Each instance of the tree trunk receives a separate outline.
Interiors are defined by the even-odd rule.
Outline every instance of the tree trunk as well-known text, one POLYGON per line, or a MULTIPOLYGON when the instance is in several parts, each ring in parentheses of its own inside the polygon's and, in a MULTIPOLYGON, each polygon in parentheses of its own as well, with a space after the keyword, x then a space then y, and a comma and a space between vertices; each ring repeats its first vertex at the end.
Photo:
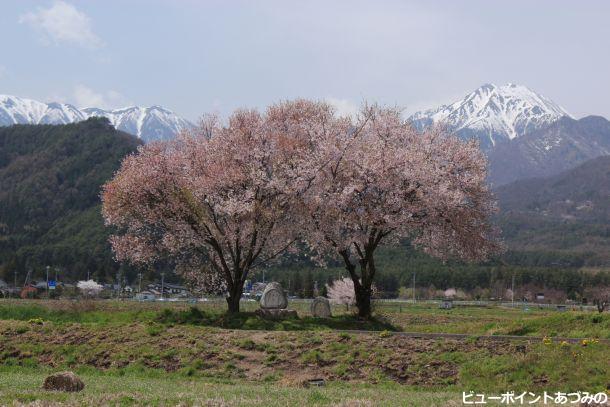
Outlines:
POLYGON ((356 303, 358 310, 358 317, 365 319, 370 319, 372 311, 371 304, 371 293, 370 286, 368 289, 359 283, 356 289, 356 284, 355 287, 356 303))
POLYGON ((238 282, 234 283, 229 289, 229 294, 226 299, 228 304, 228 313, 232 314, 239 313, 240 309, 240 301, 243 291, 243 283, 240 278, 238 282))
POLYGON ((235 296, 231 294, 226 298, 228 305, 228 313, 232 314, 239 313, 240 307, 240 297, 242 296, 235 296))
POLYGON ((370 319, 372 311, 371 303, 372 283, 375 272, 375 268, 373 260, 373 251, 368 252, 368 259, 361 259, 360 262, 361 276, 358 276, 356 272, 356 267, 351 261, 347 251, 340 252, 344 260, 345 267, 353 281, 356 301, 356 305, 358 309, 358 317, 365 319, 370 319))
POLYGON ((355 244, 357 252, 360 271, 360 277, 356 272, 356 265, 351 261, 349 251, 343 250, 339 252, 343 259, 347 270, 354 284, 356 303, 358 310, 358 317, 365 319, 370 319, 372 314, 371 298, 372 292, 372 284, 374 280, 376 269, 374 259, 374 252, 381 239, 384 235, 380 232, 376 230, 372 231, 368 242, 361 246, 355 244))

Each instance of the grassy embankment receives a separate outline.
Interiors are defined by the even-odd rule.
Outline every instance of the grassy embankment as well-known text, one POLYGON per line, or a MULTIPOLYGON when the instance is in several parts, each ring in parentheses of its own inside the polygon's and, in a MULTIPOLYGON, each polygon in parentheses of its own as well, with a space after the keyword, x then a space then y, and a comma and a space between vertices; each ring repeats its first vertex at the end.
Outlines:
POLYGON ((472 334, 500 332, 544 335, 550 333, 569 336, 576 333, 608 337, 610 316, 592 313, 512 310, 476 308, 460 308, 447 312, 426 306, 409 307, 401 313, 390 309, 383 310, 378 320, 363 326, 346 314, 324 322, 309 317, 276 323, 260 320, 250 313, 230 318, 209 306, 196 311, 186 306, 171 304, 141 304, 102 302, 90 304, 0 302, 0 405, 15 400, 27 402, 39 399, 76 404, 92 404, 100 398, 112 404, 177 404, 180 400, 190 404, 222 403, 252 405, 331 404, 346 400, 382 405, 458 405, 462 389, 497 393, 508 390, 603 391, 610 383, 610 367, 608 363, 608 345, 592 341, 576 344, 544 342, 498 342, 479 340, 419 339, 394 336, 385 331, 366 334, 347 334, 339 331, 360 324, 360 328, 376 330, 385 327, 415 331, 457 331, 468 329, 472 334), (43 392, 39 387, 46 373, 67 369, 77 371, 88 385, 83 393, 76 395, 43 392), (313 378, 325 378, 328 385, 322 388, 303 388, 303 383, 313 378))
POLYGON ((0 320, 17 320, 26 321, 33 318, 41 318, 45 321, 62 324, 67 323, 117 325, 133 323, 156 324, 177 324, 236 329, 293 331, 298 330, 316 331, 321 330, 357 330, 456 333, 472 335, 503 335, 546 336, 610 339, 610 313, 568 311, 560 312, 550 309, 533 308, 526 311, 520 308, 482 307, 456 307, 451 310, 442 310, 431 304, 411 305, 383 304, 376 307, 375 319, 368 321, 359 321, 342 306, 333 307, 333 317, 329 319, 312 318, 309 313, 308 304, 303 302, 291 302, 290 307, 298 311, 300 318, 280 321, 270 321, 259 318, 252 312, 258 307, 257 303, 248 302, 241 304, 245 312, 230 317, 224 313, 226 306, 222 302, 193 305, 181 303, 148 303, 105 301, 75 302, 67 301, 40 301, 0 300, 0 320))

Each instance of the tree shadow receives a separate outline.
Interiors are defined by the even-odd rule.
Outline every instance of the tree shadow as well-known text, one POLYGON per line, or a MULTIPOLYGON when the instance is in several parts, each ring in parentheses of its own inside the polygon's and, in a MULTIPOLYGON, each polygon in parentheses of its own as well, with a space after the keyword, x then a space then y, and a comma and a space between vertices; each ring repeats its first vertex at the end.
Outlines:
POLYGON ((186 310, 179 310, 165 309, 159 312, 156 319, 157 322, 167 324, 180 324, 217 327, 228 329, 283 331, 326 330, 352 330, 375 331, 399 331, 400 329, 382 317, 373 317, 366 320, 360 319, 354 315, 340 315, 327 318, 315 318, 310 316, 272 320, 263 318, 253 312, 242 312, 234 314, 226 313, 216 313, 202 310, 196 307, 192 307, 186 310))

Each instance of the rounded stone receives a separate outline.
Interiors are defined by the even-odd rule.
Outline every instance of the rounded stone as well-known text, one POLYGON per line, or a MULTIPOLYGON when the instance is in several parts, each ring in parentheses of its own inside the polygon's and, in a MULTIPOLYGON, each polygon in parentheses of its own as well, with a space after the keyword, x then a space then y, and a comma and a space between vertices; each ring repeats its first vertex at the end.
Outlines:
POLYGON ((316 297, 311 304, 311 313, 314 317, 327 318, 332 317, 330 303, 328 299, 324 297, 316 297))
POLYGON ((77 376, 72 372, 59 372, 46 377, 43 384, 43 388, 46 390, 58 391, 73 392, 78 392, 84 389, 84 382, 77 376))
POLYGON ((261 297, 260 302, 260 307, 264 309, 285 309, 288 305, 288 301, 285 293, 280 284, 276 282, 270 282, 266 287, 261 297))

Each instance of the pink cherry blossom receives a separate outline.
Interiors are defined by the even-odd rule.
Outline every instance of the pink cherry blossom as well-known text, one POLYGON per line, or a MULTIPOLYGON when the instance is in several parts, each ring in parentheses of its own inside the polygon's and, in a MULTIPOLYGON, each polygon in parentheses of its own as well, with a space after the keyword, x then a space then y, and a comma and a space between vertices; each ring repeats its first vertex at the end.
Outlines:
MULTIPOLYGON (((405 239, 432 255, 445 259, 451 257, 473 260, 483 259, 501 249, 497 231, 489 224, 489 217, 497 208, 486 183, 486 161, 475 142, 464 142, 437 128, 419 134, 403 120, 399 110, 366 105, 356 119, 334 117, 331 109, 323 104, 310 102, 306 109, 324 111, 325 115, 312 124, 306 121, 300 124, 304 129, 310 151, 301 153, 300 173, 308 176, 307 188, 302 190, 294 210, 298 211, 304 240, 320 254, 340 256, 353 282, 360 317, 369 317, 371 292, 376 270, 374 253, 379 246, 397 244, 405 239)), ((284 105, 285 109, 294 111, 293 117, 299 117, 303 102, 284 105)), ((292 124, 287 131, 299 126, 292 124)))
POLYGON ((337 256, 343 260, 353 284, 360 317, 370 317, 370 300, 375 274, 375 250, 382 245, 395 245, 406 239, 429 254, 443 258, 483 259, 501 249, 497 233, 488 221, 495 208, 495 203, 486 183, 486 160, 474 142, 464 142, 438 128, 419 133, 402 120, 400 110, 365 105, 357 118, 339 117, 327 103, 297 100, 272 105, 264 114, 251 110, 236 111, 224 125, 215 116, 206 117, 197 129, 171 142, 149 144, 125 159, 119 171, 103 190, 103 212, 106 224, 118 230, 111 240, 117 259, 149 263, 168 256, 178 263, 177 271, 207 290, 227 289, 229 312, 238 311, 243 285, 251 269, 266 263, 293 246, 295 240, 302 239, 318 257, 337 256))
POLYGON ((127 157, 113 179, 103 189, 103 214, 107 225, 115 227, 118 231, 110 240, 118 260, 127 260, 137 263, 153 262, 163 258, 173 258, 178 264, 177 271, 207 291, 228 290, 229 312, 237 312, 244 283, 251 269, 271 260, 290 246, 295 239, 295 231, 292 227, 290 205, 293 195, 288 194, 291 176, 282 157, 290 156, 282 150, 292 148, 292 142, 269 132, 265 117, 255 111, 243 110, 234 113, 223 126, 214 118, 207 118, 198 129, 171 142, 149 144, 141 148, 137 154, 127 157))

